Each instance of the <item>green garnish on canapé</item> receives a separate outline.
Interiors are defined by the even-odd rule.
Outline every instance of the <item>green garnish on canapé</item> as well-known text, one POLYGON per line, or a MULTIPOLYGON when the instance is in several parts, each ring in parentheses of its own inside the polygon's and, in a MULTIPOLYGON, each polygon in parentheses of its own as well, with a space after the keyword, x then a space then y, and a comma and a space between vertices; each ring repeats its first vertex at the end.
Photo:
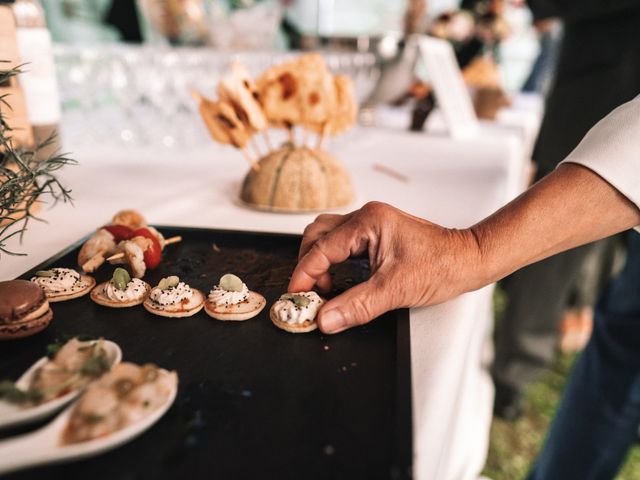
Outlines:
POLYGON ((220 278, 219 285, 220 288, 226 291, 233 292, 241 292, 243 289, 243 283, 240 278, 233 274, 227 273, 220 278))
POLYGON ((296 306, 301 308, 306 307, 311 303, 310 299, 303 295, 299 295, 295 294, 286 293, 280 296, 280 300, 288 300, 293 302, 296 306))
POLYGON ((159 283, 158 284, 158 288, 162 290, 166 290, 170 288, 176 287, 179 283, 180 281, 179 277, 174 275, 175 276, 171 276, 161 279, 159 283))
POLYGON ((117 289, 122 290, 126 290, 128 283, 132 280, 127 270, 123 268, 119 267, 114 270, 112 278, 112 282, 117 289))

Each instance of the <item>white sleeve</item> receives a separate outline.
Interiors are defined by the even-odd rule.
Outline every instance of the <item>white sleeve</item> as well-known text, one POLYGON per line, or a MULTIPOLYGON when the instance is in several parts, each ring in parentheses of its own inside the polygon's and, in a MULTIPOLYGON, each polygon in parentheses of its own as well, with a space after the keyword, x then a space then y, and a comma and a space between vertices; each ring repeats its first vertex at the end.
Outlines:
POLYGON ((594 171, 640 208, 640 95, 632 100, 618 107, 594 126, 586 135, 580 143, 566 158, 562 163, 574 163, 582 165, 594 171))

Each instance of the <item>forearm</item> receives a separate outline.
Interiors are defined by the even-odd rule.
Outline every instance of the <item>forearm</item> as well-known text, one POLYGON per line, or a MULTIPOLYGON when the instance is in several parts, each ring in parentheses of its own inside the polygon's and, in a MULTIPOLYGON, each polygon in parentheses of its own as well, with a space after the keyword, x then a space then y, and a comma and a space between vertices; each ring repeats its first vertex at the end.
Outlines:
POLYGON ((565 250, 597 240, 634 227, 640 224, 640 210, 617 190, 591 170, 576 164, 563 164, 551 174, 494 214, 469 229, 468 234, 477 249, 481 270, 468 273, 473 289, 495 281, 524 266, 565 250))

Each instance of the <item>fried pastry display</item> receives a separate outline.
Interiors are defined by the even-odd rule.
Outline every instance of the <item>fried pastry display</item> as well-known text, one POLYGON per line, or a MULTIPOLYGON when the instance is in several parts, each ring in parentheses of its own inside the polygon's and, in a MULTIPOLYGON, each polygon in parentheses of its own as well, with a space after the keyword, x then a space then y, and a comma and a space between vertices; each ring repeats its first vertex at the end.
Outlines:
POLYGON ((247 205, 266 210, 288 212, 319 211, 348 205, 353 199, 352 185, 348 174, 341 164, 322 149, 325 137, 342 134, 356 122, 357 108, 351 80, 345 76, 331 74, 320 54, 308 53, 284 63, 270 67, 253 82, 246 69, 237 62, 233 64, 229 73, 223 77, 218 86, 218 100, 212 100, 194 92, 203 120, 214 140, 240 149, 252 168, 245 178, 240 196, 247 205), (280 128, 288 131, 289 141, 279 148, 272 148, 267 128, 280 128), (258 134, 266 146, 268 152, 264 155, 255 138, 258 134), (302 130, 302 145, 296 143, 296 130, 302 130), (309 145, 309 133, 318 139, 314 148, 309 145))

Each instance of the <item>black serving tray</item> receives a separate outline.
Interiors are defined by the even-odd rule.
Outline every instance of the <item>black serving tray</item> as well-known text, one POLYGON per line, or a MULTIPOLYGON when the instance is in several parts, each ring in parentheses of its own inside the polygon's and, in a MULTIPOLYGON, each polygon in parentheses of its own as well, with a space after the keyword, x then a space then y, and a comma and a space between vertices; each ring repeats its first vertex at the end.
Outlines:
MULTIPOLYGON (((409 317, 407 309, 390 312, 367 325, 331 337, 317 331, 306 334, 292 334, 279 330, 269 321, 268 308, 286 288, 296 260, 300 236, 169 227, 158 227, 166 237, 181 235, 184 241, 166 248, 160 267, 147 273, 145 280, 154 285, 164 276, 174 274, 206 294, 223 273, 234 272, 252 289, 265 295, 268 307, 257 317, 245 322, 222 322, 209 318, 203 311, 187 319, 175 319, 153 316, 140 306, 128 309, 111 309, 94 304, 88 296, 51 305, 55 315, 49 328, 30 338, 0 343, 0 378, 16 378, 45 352, 46 345, 65 335, 89 334, 113 340, 122 347, 124 360, 140 363, 152 362, 179 373, 180 388, 174 405, 155 426, 138 438, 117 449, 97 457, 67 464, 38 467, 8 475, 7 479, 168 479, 179 478, 258 479, 362 479, 410 478, 411 474, 412 446, 409 317)), ((335 290, 330 297, 369 276, 367 260, 351 260, 334 269, 335 290)), ((37 270, 55 266, 75 267, 80 241, 21 277, 28 278, 37 270)), ((97 282, 108 280, 113 267, 105 265, 96 274, 97 282)), ((24 429, 0 432, 0 439, 37 428, 40 423, 24 429)))

